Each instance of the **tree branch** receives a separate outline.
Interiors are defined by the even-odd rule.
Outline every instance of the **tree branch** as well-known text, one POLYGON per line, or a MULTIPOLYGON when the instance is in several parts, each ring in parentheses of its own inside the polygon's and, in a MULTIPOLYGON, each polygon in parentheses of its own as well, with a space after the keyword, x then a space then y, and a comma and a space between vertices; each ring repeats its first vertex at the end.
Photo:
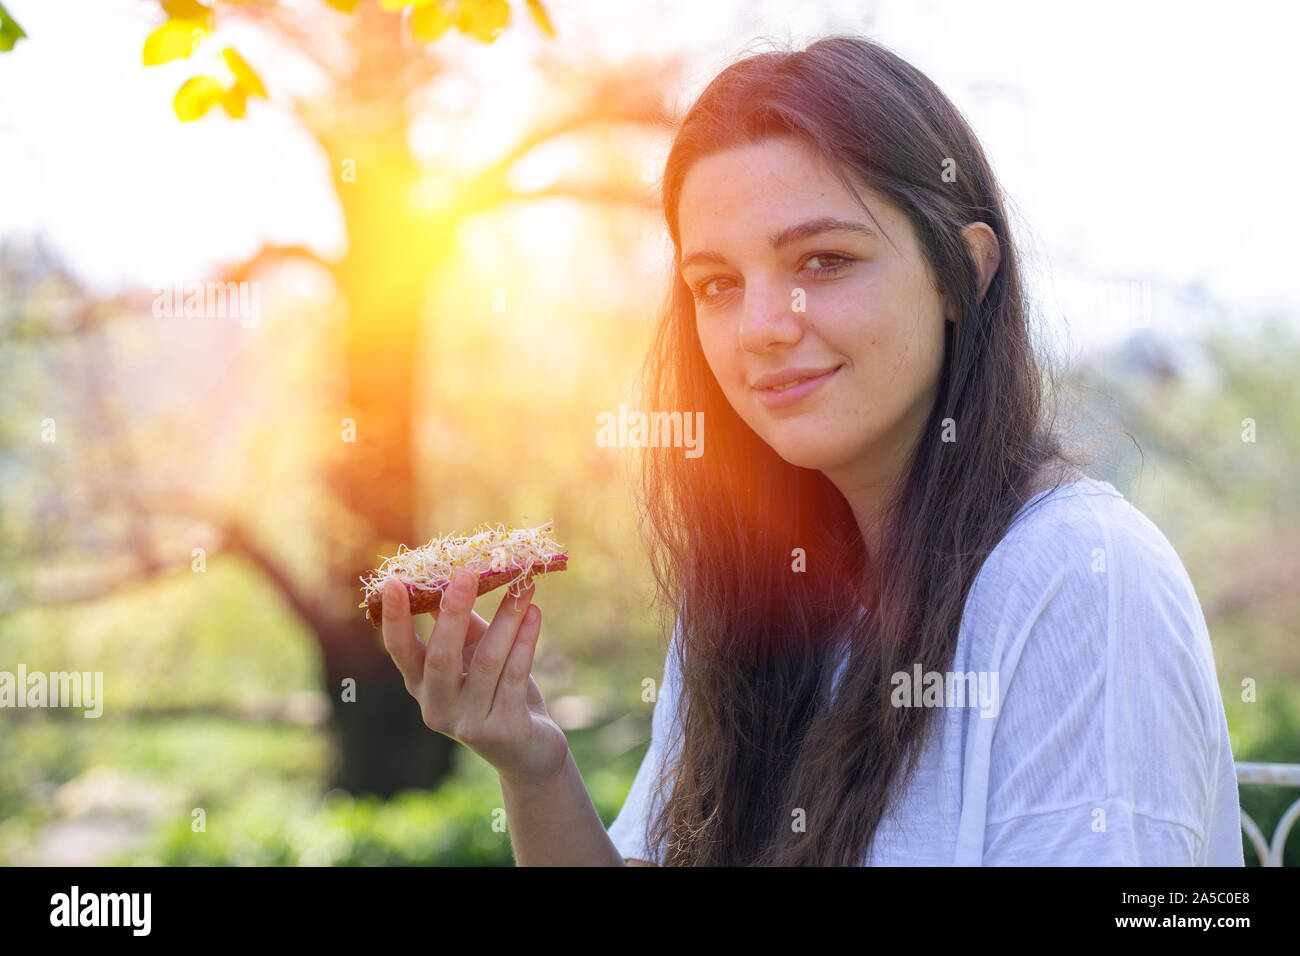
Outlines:
POLYGON ((236 523, 227 527, 225 549, 247 558, 267 577, 306 625, 322 640, 337 628, 338 620, 326 610, 326 602, 312 602, 277 561, 248 535, 242 525, 236 523))
POLYGON ((587 186, 575 184, 556 184, 535 192, 525 193, 510 191, 502 196, 502 201, 531 200, 554 198, 567 198, 587 202, 610 204, 640 208, 653 212, 659 210, 659 200, 647 192, 632 191, 614 186, 587 186))
POLYGON ((142 586, 162 575, 190 567, 186 564, 170 567, 142 564, 141 570, 124 573, 102 573, 99 580, 90 579, 83 571, 68 574, 57 587, 47 589, 39 586, 25 593, 16 593, 18 589, 8 586, 0 601, 0 614, 7 614, 31 607, 72 605, 102 599, 142 586))
POLYGON ((477 201, 460 209, 462 216, 487 208, 504 199, 544 198, 554 195, 604 202, 627 202, 654 208, 654 200, 642 195, 597 187, 587 188, 571 185, 557 186, 532 194, 519 194, 506 187, 509 170, 537 147, 556 137, 591 126, 630 123, 668 129, 675 120, 664 104, 657 83, 628 76, 625 71, 599 76, 589 83, 580 106, 565 115, 544 122, 527 133, 503 155, 471 177, 464 185, 464 194, 477 197, 477 201))
POLYGON ((221 271, 224 281, 244 281, 263 267, 285 261, 298 260, 312 262, 331 272, 334 266, 304 245, 279 245, 267 243, 250 257, 221 271))

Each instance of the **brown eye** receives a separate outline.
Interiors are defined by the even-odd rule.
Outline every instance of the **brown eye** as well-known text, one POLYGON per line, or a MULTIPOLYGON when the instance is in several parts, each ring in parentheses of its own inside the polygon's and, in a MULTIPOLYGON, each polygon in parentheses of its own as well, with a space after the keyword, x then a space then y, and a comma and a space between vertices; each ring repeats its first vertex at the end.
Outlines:
POLYGON ((827 252, 815 254, 804 264, 806 265, 816 260, 835 260, 828 265, 813 267, 813 271, 816 276, 822 277, 838 273, 848 266, 850 259, 840 254, 827 252))
POLYGON ((699 281, 690 287, 695 299, 706 304, 723 294, 721 290, 713 295, 707 294, 707 288, 714 283, 719 282, 726 282, 733 281, 725 277, 713 277, 699 281))

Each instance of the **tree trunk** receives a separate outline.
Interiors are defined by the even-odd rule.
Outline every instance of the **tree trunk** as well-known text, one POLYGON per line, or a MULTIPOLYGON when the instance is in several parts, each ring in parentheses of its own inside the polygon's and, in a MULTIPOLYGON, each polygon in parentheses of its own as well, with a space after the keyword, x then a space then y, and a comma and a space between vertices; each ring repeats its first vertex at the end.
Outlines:
MULTIPOLYGON (((334 272, 350 313, 345 372, 349 383, 348 416, 355 420, 355 441, 344 444, 344 454, 328 480, 334 494, 355 513, 365 517, 373 535, 368 552, 357 559, 360 566, 338 568, 337 593, 359 594, 358 575, 367 571, 376 553, 391 553, 399 543, 414 548, 433 535, 420 521, 414 441, 415 356, 427 278, 437 269, 453 230, 413 211, 411 198, 419 171, 408 150, 405 114, 395 110, 388 125, 377 124, 357 135, 343 130, 322 138, 337 175, 347 160, 354 165, 355 179, 338 184, 350 248, 334 272)), ((335 785, 354 793, 390 794, 405 788, 433 788, 452 767, 455 741, 429 730, 382 642, 358 610, 346 633, 321 635, 327 693, 332 701, 331 725, 340 754, 335 785), (356 679, 356 701, 342 700, 342 680, 356 679)))
POLYGON ((324 643, 324 679, 331 703, 329 725, 337 750, 331 786, 356 794, 374 794, 387 798, 404 789, 432 789, 453 769, 455 742, 425 727, 418 704, 405 688, 402 677, 369 624, 359 621, 359 627, 324 643), (344 680, 354 680, 354 694, 344 693, 344 680))

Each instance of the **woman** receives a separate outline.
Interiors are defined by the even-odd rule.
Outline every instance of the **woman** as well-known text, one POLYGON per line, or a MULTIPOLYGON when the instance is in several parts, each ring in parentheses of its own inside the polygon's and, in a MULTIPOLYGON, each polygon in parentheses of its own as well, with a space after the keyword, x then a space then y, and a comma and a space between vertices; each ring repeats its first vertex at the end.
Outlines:
POLYGON ((1235 773, 1208 635, 1192 584, 1164 535, 1107 483, 1085 477, 1062 447, 1040 405, 1043 378, 1030 346, 1020 275, 997 185, 973 132, 930 80, 875 42, 834 35, 800 52, 764 52, 731 65, 708 86, 685 118, 666 163, 662 200, 678 263, 663 322, 645 369, 645 408, 704 411, 709 437, 701 457, 646 453, 642 505, 654 570, 666 605, 678 609, 648 751, 620 816, 603 831, 561 734, 529 675, 540 615, 498 612, 491 625, 472 617, 472 600, 446 604, 425 651, 410 629, 402 588, 385 595, 385 639, 433 728, 463 741, 499 769, 518 863, 656 863, 683 865, 1243 865, 1235 773))

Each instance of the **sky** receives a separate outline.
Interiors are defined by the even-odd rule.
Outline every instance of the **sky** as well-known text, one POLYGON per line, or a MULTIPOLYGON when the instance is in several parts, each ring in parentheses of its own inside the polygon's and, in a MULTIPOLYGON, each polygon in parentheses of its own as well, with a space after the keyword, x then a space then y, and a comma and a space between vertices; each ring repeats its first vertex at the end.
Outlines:
MULTIPOLYGON (((1032 298, 1057 342, 1076 355, 1107 347, 1143 325, 1176 337, 1206 324, 1243 323, 1281 312, 1300 324, 1300 270, 1293 266, 1300 201, 1288 168, 1300 149, 1300 125, 1294 120, 1300 76, 1293 48, 1300 16, 1294 3, 1091 2, 1086 3, 751 0, 625 0, 547 0, 561 47, 615 61, 631 55, 684 54, 690 67, 677 98, 683 107, 728 62, 763 40, 806 42, 825 32, 854 31, 880 40, 931 77, 961 110, 978 134, 1006 192, 1032 298), (1193 288, 1217 305, 1207 311, 1186 294, 1193 288)), ((171 114, 171 96, 183 80, 216 58, 216 48, 149 70, 140 65, 140 44, 161 15, 153 0, 5 0, 30 37, 0 59, 0 236, 41 232, 89 284, 106 292, 125 284, 155 285, 205 273, 218 262, 239 260, 265 241, 308 244, 325 256, 338 255, 346 244, 329 166, 317 146, 281 102, 316 82, 292 57, 246 34, 227 35, 277 88, 270 105, 254 104, 242 122, 217 117, 182 125, 171 114)), ((453 69, 439 87, 451 99, 471 89, 486 105, 472 131, 460 131, 457 152, 466 163, 489 157, 510 139, 522 92, 536 87, 538 31, 525 23, 488 46, 453 34, 438 43, 453 69)), ((579 227, 577 217, 533 217, 537 255, 563 256, 565 231, 579 227)), ((440 118, 434 114, 412 126, 412 145, 438 144, 440 118)))

